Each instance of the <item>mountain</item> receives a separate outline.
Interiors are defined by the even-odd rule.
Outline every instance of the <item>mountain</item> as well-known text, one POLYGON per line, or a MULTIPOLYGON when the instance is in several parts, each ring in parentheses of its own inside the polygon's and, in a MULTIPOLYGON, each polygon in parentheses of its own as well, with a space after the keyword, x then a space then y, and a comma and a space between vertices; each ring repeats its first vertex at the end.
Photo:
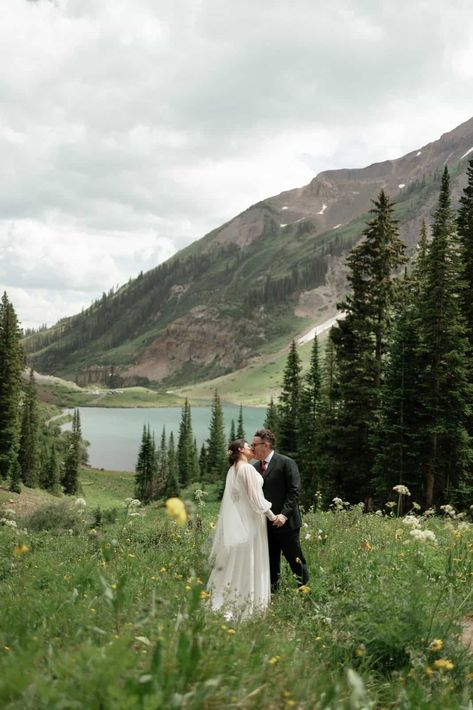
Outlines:
POLYGON ((348 250, 360 239, 371 203, 382 188, 395 200, 401 236, 412 254, 424 218, 428 223, 438 196, 441 175, 445 164, 449 167, 454 202, 466 183, 467 156, 473 157, 473 117, 441 138, 398 159, 385 161, 360 169, 331 170, 320 173, 308 185, 273 196, 254 205, 159 266, 103 296, 82 313, 59 321, 55 326, 24 339, 29 361, 39 371, 75 379, 80 384, 98 382, 112 385, 156 383, 181 384, 203 380, 244 367, 257 353, 268 353, 310 327, 331 317, 345 288, 344 260, 348 250))

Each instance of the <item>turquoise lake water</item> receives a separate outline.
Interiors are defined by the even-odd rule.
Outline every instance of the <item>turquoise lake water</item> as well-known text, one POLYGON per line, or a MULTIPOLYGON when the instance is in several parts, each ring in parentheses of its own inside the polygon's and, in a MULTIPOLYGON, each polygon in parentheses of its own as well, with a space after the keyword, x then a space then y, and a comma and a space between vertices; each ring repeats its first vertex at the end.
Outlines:
MULTIPOLYGON (((97 468, 134 471, 142 436, 143 426, 149 425, 159 443, 163 426, 165 426, 167 435, 173 431, 177 443, 181 413, 181 407, 157 408, 79 408, 83 438, 91 443, 88 449, 90 465, 97 468)), ((210 407, 192 407, 192 421, 193 431, 198 447, 207 439, 211 412, 210 407)), ((243 407, 243 418, 246 437, 251 439, 255 430, 263 425, 266 411, 265 407, 243 407)), ((226 432, 229 434, 232 418, 237 423, 239 412, 239 406, 223 405, 226 432)), ((71 429, 70 423, 62 428, 71 429)))

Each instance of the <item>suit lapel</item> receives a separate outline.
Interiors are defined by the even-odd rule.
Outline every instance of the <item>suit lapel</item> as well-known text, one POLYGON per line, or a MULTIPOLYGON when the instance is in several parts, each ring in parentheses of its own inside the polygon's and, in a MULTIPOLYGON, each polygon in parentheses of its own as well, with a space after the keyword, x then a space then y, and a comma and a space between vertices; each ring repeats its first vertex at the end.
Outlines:
POLYGON ((264 480, 266 480, 273 470, 276 462, 276 453, 274 452, 272 457, 266 468, 264 478, 264 480))

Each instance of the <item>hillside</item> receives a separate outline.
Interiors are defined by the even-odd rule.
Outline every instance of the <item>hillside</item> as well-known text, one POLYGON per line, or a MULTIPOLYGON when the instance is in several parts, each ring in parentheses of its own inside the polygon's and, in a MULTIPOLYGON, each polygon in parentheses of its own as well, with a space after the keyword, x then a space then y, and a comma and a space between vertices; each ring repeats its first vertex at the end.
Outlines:
POLYGON ((107 294, 82 313, 63 320, 47 331, 32 335, 24 341, 29 359, 38 371, 72 379, 81 385, 100 383, 114 386, 159 383, 175 386, 199 382, 246 367, 256 355, 265 355, 280 349, 290 338, 331 317, 345 288, 344 256, 360 238, 371 202, 382 188, 397 202, 396 213, 402 238, 412 252, 423 218, 428 221, 436 200, 442 168, 447 164, 451 173, 453 197, 456 201, 463 187, 467 160, 473 145, 473 118, 437 140, 396 160, 381 162, 364 168, 320 172, 308 185, 263 200, 185 249, 165 263, 122 286, 118 291, 107 294))

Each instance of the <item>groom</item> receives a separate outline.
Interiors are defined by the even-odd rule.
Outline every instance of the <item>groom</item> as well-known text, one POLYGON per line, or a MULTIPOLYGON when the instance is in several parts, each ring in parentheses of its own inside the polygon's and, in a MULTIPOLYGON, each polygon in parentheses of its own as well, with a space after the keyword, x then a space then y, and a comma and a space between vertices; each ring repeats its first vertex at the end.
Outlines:
POLYGON ((278 453, 274 449, 275 437, 272 431, 268 429, 260 429, 255 432, 252 443, 253 456, 258 460, 254 467, 264 477, 263 491, 264 497, 272 503, 272 511, 277 517, 271 524, 268 520, 268 537, 270 566, 271 586, 273 592, 279 587, 281 551, 289 563, 290 567, 300 586, 306 584, 309 578, 307 566, 300 545, 300 535, 301 519, 298 504, 300 484, 300 477, 298 467, 294 460, 278 453))

